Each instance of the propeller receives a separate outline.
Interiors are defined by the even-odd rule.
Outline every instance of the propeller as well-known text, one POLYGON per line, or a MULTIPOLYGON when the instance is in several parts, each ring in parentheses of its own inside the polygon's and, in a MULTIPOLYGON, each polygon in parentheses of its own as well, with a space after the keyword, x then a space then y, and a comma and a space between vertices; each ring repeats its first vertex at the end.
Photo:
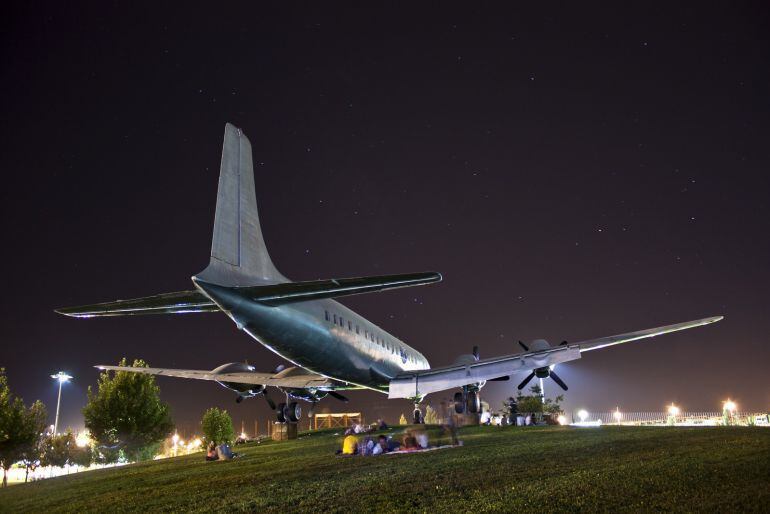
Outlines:
POLYGON ((479 346, 473 346, 473 349, 472 354, 476 361, 479 361, 480 359, 479 346))
POLYGON ((549 377, 555 381, 563 390, 567 391, 568 387, 564 381, 552 370, 548 367, 535 369, 518 385, 518 389, 521 390, 536 376, 543 378, 549 377))
POLYGON ((335 391, 328 391, 329 395, 340 401, 347 403, 350 400, 344 396, 340 394, 335 391))
POLYGON ((520 340, 519 339, 518 343, 525 351, 529 351, 529 347, 524 343, 520 340))
POLYGON ((566 391, 568 390, 568 386, 564 383, 562 379, 551 370, 549 374, 550 378, 554 380, 562 389, 566 391))
POLYGON ((530 382, 535 375, 535 371, 533 371, 518 385, 518 389, 521 390, 530 382))

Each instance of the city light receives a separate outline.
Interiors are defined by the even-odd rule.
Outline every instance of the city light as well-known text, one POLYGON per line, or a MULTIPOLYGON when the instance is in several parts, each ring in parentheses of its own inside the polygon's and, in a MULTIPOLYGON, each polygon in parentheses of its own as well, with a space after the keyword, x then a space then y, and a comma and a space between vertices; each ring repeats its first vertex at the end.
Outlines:
POLYGON ((561 425, 566 425, 567 423, 567 418, 563 415, 559 415, 557 419, 558 423, 561 425))
POLYGON ((51 378, 57 379, 60 383, 68 382, 69 380, 73 378, 73 377, 64 372, 60 371, 59 372, 53 375, 51 375, 51 378))
POLYGON ((613 417, 617 423, 620 423, 623 417, 622 413, 619 411, 619 407, 616 407, 616 409, 613 413, 613 417))
POLYGON ((678 416, 680 412, 680 408, 676 406, 676 405, 672 403, 667 409, 668 414, 671 416, 678 416))
POLYGON ((179 442, 180 438, 177 432, 172 437, 172 442, 175 447, 179 442))
POLYGON ((581 422, 585 422, 588 417, 588 413, 586 410, 582 409, 579 411, 578 412, 578 417, 579 417, 581 422))
POLYGON ((240 435, 240 438, 243 440, 247 440, 248 438, 246 433, 244 432, 246 431, 242 431, 240 435))
POLYGON ((87 446, 89 442, 89 436, 88 432, 84 431, 78 434, 76 438, 76 444, 78 447, 83 448, 87 446))
POLYGON ((730 413, 730 415, 735 414, 733 413, 737 410, 737 406, 736 403, 732 401, 728 398, 728 400, 723 403, 723 411, 726 411, 730 413))
POLYGON ((50 377, 57 380, 59 385, 57 401, 57 405, 53 433, 55 436, 58 432, 58 424, 61 398, 62 384, 69 381, 73 377, 62 371, 60 371, 54 375, 50 375, 50 377))

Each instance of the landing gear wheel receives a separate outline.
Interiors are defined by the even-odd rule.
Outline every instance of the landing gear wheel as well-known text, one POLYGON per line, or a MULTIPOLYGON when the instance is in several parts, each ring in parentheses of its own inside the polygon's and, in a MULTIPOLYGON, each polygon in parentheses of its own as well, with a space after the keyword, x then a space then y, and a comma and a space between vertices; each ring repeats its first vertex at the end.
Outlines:
POLYGON ((236 403, 241 403, 243 400, 243 396, 239 395, 236 398, 236 403))
POLYGON ((287 416, 286 414, 287 421, 294 423, 298 422, 301 418, 301 407, 297 402, 293 402, 288 405, 287 410, 287 416))
POLYGON ((457 414, 465 414, 465 403, 463 399, 463 395, 462 392, 456 392, 454 395, 454 409, 457 414))
POLYGON ((417 408, 415 408, 414 413, 414 424, 420 424, 423 422, 422 419, 422 415, 421 411, 417 408))
POLYGON ((475 414, 479 413, 481 409, 480 402, 480 397, 478 392, 472 391, 468 391, 466 398, 466 406, 469 413, 475 414))
POLYGON ((279 403, 276 410, 277 419, 279 423, 285 423, 287 420, 287 407, 285 403, 279 403))

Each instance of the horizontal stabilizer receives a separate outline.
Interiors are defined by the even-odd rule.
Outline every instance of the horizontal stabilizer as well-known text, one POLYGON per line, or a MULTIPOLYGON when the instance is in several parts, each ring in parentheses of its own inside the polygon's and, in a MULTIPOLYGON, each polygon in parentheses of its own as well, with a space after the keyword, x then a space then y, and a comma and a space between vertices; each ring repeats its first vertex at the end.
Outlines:
MULTIPOLYGON (((437 282, 442 279, 440 273, 434 272, 354 278, 349 278, 287 283, 241 288, 236 288, 237 292, 246 296, 255 301, 269 305, 278 305, 288 303, 314 300, 381 291, 390 289, 422 285, 437 282)), ((197 283, 205 289, 205 284, 197 283)))
POLYGON ((177 314, 207 312, 215 312, 220 310, 212 300, 196 290, 167 293, 135 299, 123 300, 56 309, 58 313, 69 316, 82 318, 152 314, 177 314))
POLYGON ((289 374, 283 373, 246 372, 220 373, 204 370, 194 370, 136 367, 105 365, 97 365, 96 368, 102 370, 119 371, 180 378, 225 382, 295 388, 318 388, 335 387, 338 383, 320 375, 309 372, 303 372, 289 374))

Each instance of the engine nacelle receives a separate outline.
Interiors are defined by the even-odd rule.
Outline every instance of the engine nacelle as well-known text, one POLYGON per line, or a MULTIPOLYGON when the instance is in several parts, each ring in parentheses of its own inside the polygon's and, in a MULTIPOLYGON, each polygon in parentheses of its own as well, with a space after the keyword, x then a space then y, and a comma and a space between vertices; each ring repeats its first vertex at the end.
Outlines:
MULTIPOLYGON (((237 392, 240 397, 252 397, 263 393, 267 386, 260 384, 247 384, 234 382, 222 381, 217 381, 220 385, 233 391, 237 392)), ((236 362, 224 364, 212 370, 212 374, 225 373, 249 373, 255 371, 254 367, 245 363, 236 362)))

